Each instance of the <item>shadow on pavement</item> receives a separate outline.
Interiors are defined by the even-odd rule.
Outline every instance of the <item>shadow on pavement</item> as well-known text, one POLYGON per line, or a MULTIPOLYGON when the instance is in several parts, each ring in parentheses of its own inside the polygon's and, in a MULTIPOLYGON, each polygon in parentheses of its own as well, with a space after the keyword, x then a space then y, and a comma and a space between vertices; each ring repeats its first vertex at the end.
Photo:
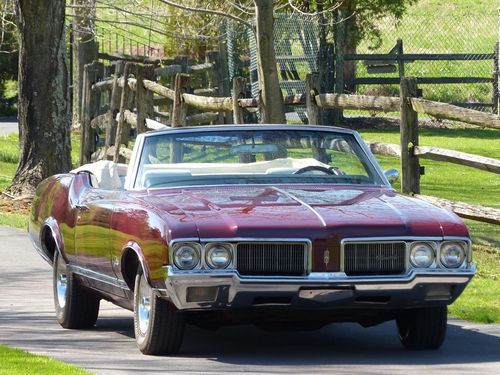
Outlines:
MULTIPOLYGON (((193 326, 187 326, 183 345, 177 357, 198 358, 210 358, 210 360, 228 364, 269 366, 284 365, 307 365, 358 364, 369 365, 394 364, 425 365, 495 362, 500 360, 500 337, 486 334, 469 329, 465 329, 453 323, 448 325, 447 338, 441 349, 434 351, 408 351, 400 344, 394 322, 388 322, 379 326, 366 329, 356 324, 332 324, 320 330, 311 332, 266 332, 251 326, 241 326, 225 327, 215 331, 203 330, 193 326)), ((99 320, 94 330, 99 331, 114 331, 133 339, 134 335, 132 318, 122 318, 118 319, 106 318, 99 320)))

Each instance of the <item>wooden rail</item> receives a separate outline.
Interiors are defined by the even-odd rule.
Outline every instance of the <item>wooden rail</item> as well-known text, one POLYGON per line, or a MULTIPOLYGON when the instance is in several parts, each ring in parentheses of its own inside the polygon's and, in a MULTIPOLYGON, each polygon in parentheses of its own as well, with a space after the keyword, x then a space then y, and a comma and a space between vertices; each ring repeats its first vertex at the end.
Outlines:
POLYGON ((410 98, 411 106, 418 112, 427 114, 437 118, 443 118, 456 121, 459 121, 479 126, 500 129, 500 117, 496 115, 481 112, 444 103, 437 102, 416 98, 410 98))
POLYGON ((468 204, 463 202, 451 201, 446 199, 423 195, 415 195, 415 197, 441 207, 451 210, 461 217, 473 220, 494 224, 500 224, 500 209, 468 204))

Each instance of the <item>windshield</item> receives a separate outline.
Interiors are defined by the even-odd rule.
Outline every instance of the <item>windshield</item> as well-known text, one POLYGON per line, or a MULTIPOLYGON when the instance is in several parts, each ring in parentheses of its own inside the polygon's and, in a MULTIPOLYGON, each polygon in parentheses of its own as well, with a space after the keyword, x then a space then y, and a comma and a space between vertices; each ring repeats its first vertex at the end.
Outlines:
POLYGON ((383 181, 353 135, 334 132, 311 130, 249 130, 229 130, 169 134, 164 133, 146 137, 140 159, 137 176, 134 184, 135 188, 149 188, 175 186, 238 184, 336 183, 382 185, 383 181))

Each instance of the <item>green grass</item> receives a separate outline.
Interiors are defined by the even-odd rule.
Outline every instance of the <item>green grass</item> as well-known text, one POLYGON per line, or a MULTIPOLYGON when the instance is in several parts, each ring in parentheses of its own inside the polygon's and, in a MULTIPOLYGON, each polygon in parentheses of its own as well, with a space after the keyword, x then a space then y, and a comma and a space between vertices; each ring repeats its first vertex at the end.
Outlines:
POLYGON ((45 374, 49 375, 56 374, 73 374, 80 375, 89 374, 88 372, 73 365, 63 363, 55 360, 48 357, 31 354, 22 350, 14 349, 4 345, 0 345, 0 374, 18 375, 34 374, 41 375, 45 374))
MULTIPOLYGON (((0 191, 4 190, 5 188, 9 186, 16 171, 19 155, 18 134, 11 134, 4 136, 0 136, 0 191)), ((71 156, 73 165, 76 166, 79 161, 79 147, 80 139, 79 135, 72 135, 71 139, 72 147, 71 156)))
POLYGON ((5 136, 0 136, 0 191, 4 190, 10 183, 15 173, 17 167, 19 150, 18 143, 18 134, 12 134, 5 136))
POLYGON ((486 323, 500 323, 500 249, 491 247, 474 246, 474 258, 478 266, 478 272, 472 281, 467 287, 464 292, 449 308, 449 313, 463 319, 486 323))
POLYGON ((0 212, 0 226, 5 225, 3 226, 8 226, 20 229, 27 229, 28 225, 28 217, 29 216, 15 213, 8 213, 0 212))
MULTIPOLYGON (((370 41, 363 41, 358 48, 358 53, 388 53, 395 45, 398 38, 403 40, 405 53, 493 53, 498 34, 498 3, 490 0, 418 0, 407 12, 399 22, 389 17, 380 19, 377 24, 382 34, 382 43, 378 49, 370 49, 370 41)), ((457 77, 461 76, 484 77, 491 77, 492 67, 492 59, 482 61, 417 61, 405 64, 405 75, 420 77, 457 77)), ((424 98, 445 102, 468 101, 491 102, 492 84, 464 84, 422 85, 424 98)), ((379 86, 358 86, 358 93, 381 93, 388 95, 398 94, 398 87, 393 85, 379 86)), ((397 77, 399 73, 383 74, 367 74, 365 63, 357 63, 358 77, 397 77)))

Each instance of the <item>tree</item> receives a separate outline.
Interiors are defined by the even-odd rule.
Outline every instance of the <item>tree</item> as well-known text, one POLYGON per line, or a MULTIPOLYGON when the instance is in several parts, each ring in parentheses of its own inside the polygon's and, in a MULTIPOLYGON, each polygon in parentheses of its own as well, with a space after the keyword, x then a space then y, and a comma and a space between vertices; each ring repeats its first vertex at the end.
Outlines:
MULTIPOLYGON (((266 123, 284 123, 285 121, 283 98, 279 84, 274 47, 274 7, 273 0, 257 0, 238 2, 233 2, 215 1, 207 2, 206 6, 200 5, 190 6, 167 0, 160 0, 161 2, 186 11, 210 14, 233 19, 246 25, 254 30, 256 38, 258 67, 257 71, 260 90, 260 100, 261 122, 266 123), (214 4, 210 7, 207 3, 214 4), (250 22, 253 18, 255 23, 250 22)), ((195 2, 198 4, 203 2, 195 2)))
POLYGON ((66 172, 71 168, 69 110, 64 22, 65 16, 65 0, 17 0, 16 5, 16 20, 19 36, 19 96, 18 103, 20 158, 16 174, 9 189, 12 194, 31 194, 40 181, 51 175, 66 172))
POLYGON ((96 10, 95 5, 96 0, 72 0, 73 19, 71 24, 73 36, 73 74, 72 123, 74 128, 80 128, 80 123, 81 107, 83 74, 85 65, 97 60, 98 54, 98 47, 95 38, 95 14, 96 10))
POLYGON ((16 79, 17 75, 18 57, 17 32, 16 27, 14 22, 13 5, 10 1, 5 1, 0 7, 0 99, 3 97, 6 80, 16 79))

